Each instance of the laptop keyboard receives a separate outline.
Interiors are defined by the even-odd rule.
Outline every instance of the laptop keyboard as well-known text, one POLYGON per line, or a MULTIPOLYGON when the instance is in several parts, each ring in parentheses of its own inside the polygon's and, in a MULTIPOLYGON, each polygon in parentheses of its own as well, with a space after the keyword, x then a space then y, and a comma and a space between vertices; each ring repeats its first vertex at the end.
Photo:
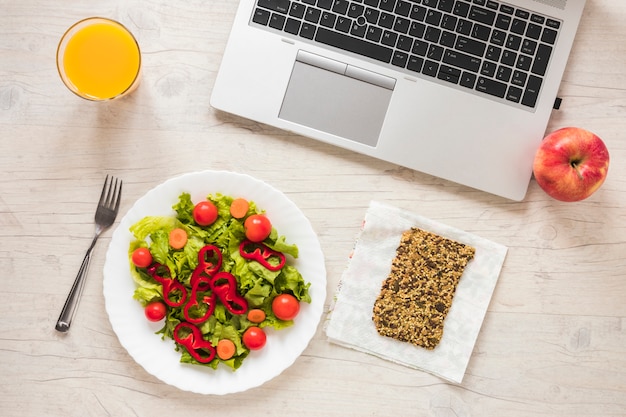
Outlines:
POLYGON ((420 77, 436 79, 445 84, 487 95, 502 101, 528 108, 535 107, 552 52, 561 25, 560 21, 500 2, 486 0, 256 0, 256 7, 252 17, 252 22, 289 35, 334 47, 384 63, 394 68, 420 77))

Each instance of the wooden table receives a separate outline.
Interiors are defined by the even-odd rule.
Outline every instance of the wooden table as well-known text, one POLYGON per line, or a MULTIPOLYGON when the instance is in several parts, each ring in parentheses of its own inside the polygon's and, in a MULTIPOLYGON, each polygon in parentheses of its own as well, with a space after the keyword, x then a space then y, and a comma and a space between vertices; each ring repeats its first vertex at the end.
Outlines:
POLYGON ((236 0, 22 1, 0 0, 0 200, 2 299, 0 306, 0 413, 4 416, 164 416, 168 415, 359 416, 626 416, 626 70, 626 3, 621 0, 589 0, 561 90, 564 106, 555 113, 547 130, 575 124, 595 132, 605 140, 612 158, 607 182, 593 197, 578 203, 560 203, 548 197, 532 180, 526 200, 516 203, 220 112, 210 108, 209 97, 237 5, 236 0), (120 344, 109 323, 102 293, 102 270, 112 231, 105 233, 97 245, 79 311, 71 330, 66 336, 55 331, 54 324, 92 236, 93 211, 106 173, 124 179, 122 215, 148 190, 176 175, 208 169, 247 173, 285 192, 310 220, 319 237, 326 260, 327 284, 326 311, 346 264, 368 204, 373 199, 394 205, 509 246, 509 252, 462 385, 453 385, 434 376, 329 343, 321 326, 302 356, 281 375, 258 388, 228 396, 204 396, 182 391, 163 383, 139 367, 120 344), (143 48, 143 80, 138 90, 123 100, 102 104, 86 102, 65 90, 55 69, 55 51, 60 36, 74 21, 93 15, 112 17, 130 26, 143 48))

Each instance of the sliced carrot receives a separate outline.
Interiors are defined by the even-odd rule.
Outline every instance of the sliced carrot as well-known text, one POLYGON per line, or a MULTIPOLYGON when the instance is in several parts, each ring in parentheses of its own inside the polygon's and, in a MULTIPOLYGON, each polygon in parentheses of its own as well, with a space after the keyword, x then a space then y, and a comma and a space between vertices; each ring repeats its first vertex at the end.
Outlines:
POLYGON ((230 212, 233 217, 239 219, 244 218, 247 213, 249 209, 249 203, 246 199, 242 198, 237 198, 232 201, 230 208, 230 212))
POLYGON ((169 243, 172 248, 176 249, 180 249, 184 247, 188 239, 186 231, 180 228, 175 228, 170 232, 169 237, 169 243))
POLYGON ((219 358, 223 360, 227 360, 233 357, 235 353, 236 348, 234 342, 228 339, 221 339, 218 343, 216 348, 216 352, 219 358))
POLYGON ((247 315, 247 319, 251 322, 256 323, 260 323, 264 321, 266 317, 266 315, 264 311, 260 309, 250 309, 247 315))

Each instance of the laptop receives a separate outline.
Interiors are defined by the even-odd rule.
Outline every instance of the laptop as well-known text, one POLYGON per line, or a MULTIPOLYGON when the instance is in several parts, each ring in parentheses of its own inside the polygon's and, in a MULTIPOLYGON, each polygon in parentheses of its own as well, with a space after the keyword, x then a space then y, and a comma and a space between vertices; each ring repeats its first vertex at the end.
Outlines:
POLYGON ((509 199, 519 201, 524 200, 532 173, 534 154, 546 132, 548 122, 556 103, 559 86, 586 0, 241 0, 211 96, 211 105, 218 109, 509 199))

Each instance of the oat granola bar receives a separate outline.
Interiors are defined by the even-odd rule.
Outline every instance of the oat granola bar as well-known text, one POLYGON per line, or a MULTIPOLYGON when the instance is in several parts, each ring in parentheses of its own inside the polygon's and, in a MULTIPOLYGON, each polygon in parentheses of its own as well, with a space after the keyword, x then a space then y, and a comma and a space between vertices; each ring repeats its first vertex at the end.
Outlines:
POLYGON ((373 320, 379 334, 429 349, 434 349, 442 339, 444 320, 450 308, 458 283, 468 262, 474 257, 475 248, 417 228, 413 228, 403 233, 389 275, 384 281, 373 308, 373 320))

